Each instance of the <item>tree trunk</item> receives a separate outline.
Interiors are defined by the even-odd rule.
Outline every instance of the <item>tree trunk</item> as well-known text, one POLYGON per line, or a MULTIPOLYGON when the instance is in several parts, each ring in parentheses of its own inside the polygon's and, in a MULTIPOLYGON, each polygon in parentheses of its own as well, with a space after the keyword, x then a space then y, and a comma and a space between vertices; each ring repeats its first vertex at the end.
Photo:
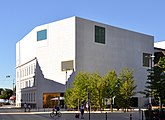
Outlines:
POLYGON ((99 99, 100 111, 102 110, 102 101, 100 91, 98 91, 99 93, 99 99))
POLYGON ((112 107, 113 98, 110 98, 110 107, 112 113, 113 111, 113 105, 112 107))

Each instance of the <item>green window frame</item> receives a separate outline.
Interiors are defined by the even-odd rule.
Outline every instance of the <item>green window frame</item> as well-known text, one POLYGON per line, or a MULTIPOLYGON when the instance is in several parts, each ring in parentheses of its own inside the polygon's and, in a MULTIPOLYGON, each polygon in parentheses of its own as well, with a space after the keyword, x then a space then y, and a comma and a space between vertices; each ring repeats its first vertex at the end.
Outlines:
POLYGON ((43 29, 45 30, 38 31, 37 34, 37 41, 46 40, 47 38, 47 29, 43 29))
POLYGON ((95 27, 95 42, 105 44, 105 28, 104 27, 96 26, 95 27))

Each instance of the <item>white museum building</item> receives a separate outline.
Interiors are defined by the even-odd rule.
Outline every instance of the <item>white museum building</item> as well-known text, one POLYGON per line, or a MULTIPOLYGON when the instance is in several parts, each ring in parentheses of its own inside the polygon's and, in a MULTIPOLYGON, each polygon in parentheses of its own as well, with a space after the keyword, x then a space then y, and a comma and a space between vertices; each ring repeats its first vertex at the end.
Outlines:
MULTIPOLYGON (((151 64, 146 56, 154 54, 154 37, 149 35, 128 30, 97 22, 73 16, 75 17, 72 17, 50 23, 39 26, 36 27, 16 44, 16 106, 20 107, 25 102, 29 104, 33 107, 37 107, 41 108, 51 106, 51 102, 53 102, 49 100, 53 97, 63 97, 64 95, 66 82, 72 82, 77 72, 80 71, 94 72, 96 71, 104 75, 108 70, 115 70, 118 74, 123 68, 127 67, 134 70, 135 82, 137 86, 136 91, 140 91, 144 90, 148 74, 147 70, 151 64)), ((147 101, 141 94, 137 94, 133 97, 137 99, 137 106, 143 106, 147 101)), ((63 104, 63 100, 61 100, 59 104, 63 104)))

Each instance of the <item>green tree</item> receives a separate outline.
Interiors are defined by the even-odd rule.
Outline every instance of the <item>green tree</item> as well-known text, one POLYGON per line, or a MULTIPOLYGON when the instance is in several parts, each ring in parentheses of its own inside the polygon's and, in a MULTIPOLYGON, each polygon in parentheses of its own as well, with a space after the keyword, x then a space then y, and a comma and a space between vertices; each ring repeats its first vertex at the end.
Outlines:
POLYGON ((69 109, 70 108, 73 109, 79 106, 79 104, 78 106, 79 102, 78 99, 79 101, 77 94, 77 90, 76 92, 74 88, 70 88, 70 86, 69 86, 66 91, 65 94, 65 103, 69 109))
POLYGON ((112 106, 113 99, 116 95, 117 91, 117 88, 116 90, 118 83, 117 75, 115 71, 116 70, 111 70, 113 71, 109 71, 104 77, 103 84, 104 82, 103 91, 103 97, 105 98, 109 98, 110 100, 111 107, 110 105, 111 108, 111 111, 113 111, 112 106))
POLYGON ((3 99, 9 99, 12 95, 13 91, 10 89, 3 89, 1 92, 0 98, 3 99))
MULTIPOLYGON (((165 86, 165 57, 161 57, 158 63, 158 67, 160 68, 160 73, 161 71, 160 76, 160 81, 158 81, 159 86, 160 85, 157 90, 157 96, 159 97, 160 101, 160 107, 162 110, 162 104, 165 103, 165 88, 164 90, 165 86)), ((157 79, 156 75, 154 78, 155 79, 157 79)))
POLYGON ((78 72, 78 73, 75 77, 73 84, 73 87, 68 87, 65 94, 65 102, 69 108, 74 108, 79 107, 79 104, 84 104, 88 102, 88 95, 90 95, 90 104, 92 107, 101 109, 103 104, 102 89, 103 91, 102 76, 98 73, 93 73, 93 74, 82 72, 78 72))
POLYGON ((150 97, 154 96, 155 100, 160 102, 160 108, 162 108, 163 101, 164 103, 165 101, 165 88, 164 90, 165 86, 165 57, 161 58, 160 57, 158 64, 151 69, 148 70, 149 72, 148 78, 146 83, 146 85, 147 83, 146 88, 143 93, 144 95, 145 93, 146 97, 150 97))
POLYGON ((67 88, 65 95, 65 100, 66 98, 65 102, 68 107, 73 108, 80 107, 78 106, 80 103, 84 103, 87 102, 87 89, 91 89, 87 87, 89 87, 89 83, 90 75, 89 73, 79 72, 78 73, 75 77, 73 84, 73 87, 72 88, 70 87, 67 88))
POLYGON ((133 91, 136 89, 135 82, 133 75, 133 70, 128 70, 130 69, 126 68, 120 72, 118 84, 119 84, 117 89, 118 89, 117 95, 115 101, 116 99, 117 106, 124 109, 128 109, 130 106, 130 100, 136 93, 133 91))
POLYGON ((65 104, 66 104, 68 108, 79 108, 79 104, 84 104, 88 102, 88 95, 90 95, 90 106, 93 108, 100 109, 100 111, 103 107, 104 103, 104 98, 111 98, 112 101, 112 99, 115 95, 118 101, 117 103, 119 107, 126 108, 130 107, 125 105, 129 105, 130 98, 135 94, 134 89, 137 87, 134 85, 133 72, 134 71, 130 71, 127 67, 127 69, 124 69, 120 74, 119 78, 119 81, 116 73, 114 70, 110 71, 104 76, 103 76, 96 72, 95 73, 79 72, 77 74, 74 79, 74 81, 72 85, 74 87, 70 87, 71 85, 68 86, 65 93, 65 104))
POLYGON ((0 88, 0 95, 3 93, 1 92, 5 90, 2 88, 0 88))
POLYGON ((100 74, 95 72, 96 73, 91 74, 91 76, 89 80, 88 92, 90 93, 90 104, 93 106, 91 107, 98 108, 101 110, 103 107, 103 93, 102 95, 103 91, 103 78, 100 74))
POLYGON ((89 81, 91 76, 91 74, 89 73, 84 73, 86 72, 82 73, 84 72, 79 72, 76 76, 73 83, 73 86, 75 90, 74 90, 77 97, 78 95, 79 102, 82 103, 86 102, 87 100, 87 89, 89 92, 91 88, 90 87, 89 81))
POLYGON ((163 72, 165 71, 165 57, 160 57, 158 64, 159 67, 162 68, 163 72))

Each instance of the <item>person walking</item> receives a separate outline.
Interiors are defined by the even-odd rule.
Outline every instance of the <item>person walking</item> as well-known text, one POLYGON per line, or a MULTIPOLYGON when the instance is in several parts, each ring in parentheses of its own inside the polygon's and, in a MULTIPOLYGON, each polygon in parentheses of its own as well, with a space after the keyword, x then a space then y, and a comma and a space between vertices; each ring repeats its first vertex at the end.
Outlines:
POLYGON ((31 107, 29 103, 28 106, 28 112, 30 112, 31 107))
POLYGON ((80 108, 81 115, 81 119, 84 119, 84 115, 83 117, 84 113, 84 105, 82 104, 80 108))
POLYGON ((24 104, 24 112, 26 112, 27 106, 26 101, 24 104))

